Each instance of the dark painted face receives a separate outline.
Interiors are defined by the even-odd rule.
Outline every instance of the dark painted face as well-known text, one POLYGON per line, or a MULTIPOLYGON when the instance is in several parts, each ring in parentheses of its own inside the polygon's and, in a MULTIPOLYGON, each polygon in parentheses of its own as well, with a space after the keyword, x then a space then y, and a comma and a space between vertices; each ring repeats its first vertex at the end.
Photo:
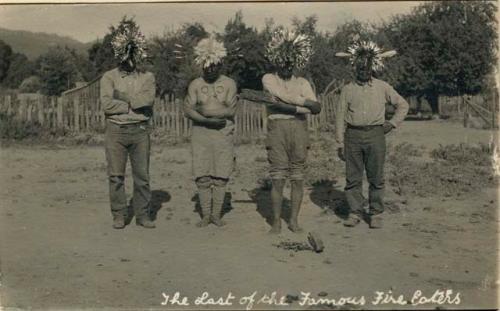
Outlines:
POLYGON ((126 47, 126 53, 124 57, 122 59, 120 65, 121 69, 127 71, 127 72, 131 72, 135 70, 137 65, 136 54, 137 48, 135 44, 133 42, 129 42, 126 47))
POLYGON ((356 76, 356 79, 360 81, 361 82, 365 82, 369 81, 372 77, 372 65, 373 61, 372 57, 368 56, 361 56, 356 59, 356 60, 354 64, 356 76))
POLYGON ((285 64, 277 69, 278 76, 284 80, 288 80, 292 77, 293 73, 293 69, 294 69, 291 63, 292 62, 286 62, 285 64))
POLYGON ((203 69, 203 79, 208 83, 214 83, 220 77, 222 65, 220 63, 218 64, 213 64, 210 66, 203 69))

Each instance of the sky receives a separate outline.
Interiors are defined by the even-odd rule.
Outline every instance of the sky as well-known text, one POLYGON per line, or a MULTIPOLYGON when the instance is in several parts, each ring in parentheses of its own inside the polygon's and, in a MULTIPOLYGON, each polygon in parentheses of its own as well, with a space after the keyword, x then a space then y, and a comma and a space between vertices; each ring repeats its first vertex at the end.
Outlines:
POLYGON ((15 30, 24 30, 38 32, 54 33, 59 35, 68 36, 83 42, 89 42, 103 37, 107 33, 109 25, 116 25, 124 15, 133 16, 147 36, 156 34, 160 35, 167 29, 177 28, 184 23, 193 22, 201 22, 208 31, 222 31, 229 18, 233 16, 238 10, 242 11, 245 24, 259 28, 263 26, 266 18, 273 18, 278 24, 289 25, 293 17, 303 18, 315 14, 318 18, 318 29, 325 31, 334 31, 336 27, 349 20, 356 19, 361 21, 378 23, 383 20, 388 20, 392 15, 409 13, 412 8, 420 3, 415 1, 339 2, 307 2, 239 3, 235 2, 227 3, 147 3, 107 4, 64 4, 6 5, 0 0, 0 27, 15 30))

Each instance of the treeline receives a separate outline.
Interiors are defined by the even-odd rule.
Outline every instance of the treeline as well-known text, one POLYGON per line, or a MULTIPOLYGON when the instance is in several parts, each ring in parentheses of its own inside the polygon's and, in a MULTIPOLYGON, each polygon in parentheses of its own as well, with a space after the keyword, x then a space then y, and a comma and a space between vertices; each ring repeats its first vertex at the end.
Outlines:
MULTIPOLYGON (((444 1, 440 2, 427 2, 415 8, 408 14, 394 16, 386 22, 377 25, 367 24, 354 20, 346 23, 331 31, 318 31, 316 15, 304 19, 292 18, 292 27, 297 31, 310 35, 313 39, 314 55, 302 73, 313 83, 317 93, 328 93, 352 78, 349 63, 334 56, 336 52, 345 50, 355 39, 372 40, 385 49, 395 49, 399 54, 386 62, 386 68, 379 74, 404 95, 426 98, 435 110, 438 95, 477 94, 492 85, 493 69, 496 63, 497 41, 496 1, 444 1)), ((18 53, 13 53, 5 43, 0 43, 0 52, 2 59, 0 66, 0 81, 4 86, 29 91, 38 90, 47 95, 56 95, 74 86, 76 81, 89 81, 116 65, 110 43, 116 28, 112 26, 102 40, 94 44, 88 51, 88 57, 84 57, 65 47, 54 47, 33 62, 18 53)), ((209 35, 201 23, 184 24, 177 30, 167 31, 163 34, 148 38, 148 53, 150 57, 146 66, 155 73, 157 80, 158 95, 170 94, 183 95, 190 80, 201 74, 193 61, 193 47, 200 39, 209 35)), ((237 12, 227 23, 223 31, 214 35, 224 41, 229 53, 224 65, 224 72, 235 79, 241 88, 261 88, 260 79, 265 72, 272 70, 264 55, 264 50, 274 28, 282 27, 269 18, 262 29, 257 29, 246 24, 242 12, 237 12)), ((134 21, 124 16, 122 23, 134 21)))

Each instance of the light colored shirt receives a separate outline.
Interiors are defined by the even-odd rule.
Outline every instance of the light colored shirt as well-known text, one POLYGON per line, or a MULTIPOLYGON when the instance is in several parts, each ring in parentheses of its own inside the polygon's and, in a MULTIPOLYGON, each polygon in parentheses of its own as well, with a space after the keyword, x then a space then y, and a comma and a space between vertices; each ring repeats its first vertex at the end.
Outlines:
MULTIPOLYGON (((267 73, 263 76, 262 81, 264 90, 269 92, 272 95, 278 98, 282 101, 291 105, 302 106, 304 105, 305 100, 317 101, 316 96, 309 82, 305 78, 292 76, 289 80, 284 80, 276 74, 267 73)), ((269 119, 290 119, 296 116, 286 114, 274 113, 268 110, 269 119)))
POLYGON ((136 71, 128 73, 115 68, 105 73, 100 80, 100 98, 103 109, 107 119, 118 124, 127 124, 150 120, 151 115, 151 107, 153 106, 155 97, 155 76, 150 72, 140 72, 136 71), (116 95, 118 91, 122 94, 120 96, 116 95))
POLYGON ((222 118, 233 117, 235 113, 237 101, 237 87, 235 81, 227 76, 222 75, 213 83, 208 83, 202 78, 197 78, 190 83, 186 97, 184 101, 184 107, 185 111, 189 109, 195 110, 202 115, 206 117, 211 117, 222 118))
POLYGON ((401 96, 387 83, 379 79, 372 78, 370 82, 360 84, 356 82, 351 82, 343 87, 340 96, 340 100, 336 114, 336 140, 339 144, 343 144, 345 125, 348 124, 358 126, 383 125, 385 121, 385 108, 386 102, 393 105, 397 108, 394 115, 389 121, 395 128, 401 124, 408 112, 409 106, 406 100, 401 96))

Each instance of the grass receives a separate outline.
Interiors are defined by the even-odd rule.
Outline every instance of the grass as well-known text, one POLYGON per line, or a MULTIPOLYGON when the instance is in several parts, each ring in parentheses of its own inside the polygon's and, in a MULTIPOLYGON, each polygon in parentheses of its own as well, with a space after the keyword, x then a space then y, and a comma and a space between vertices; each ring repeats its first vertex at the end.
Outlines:
POLYGON ((412 195, 424 197, 434 195, 456 198, 473 191, 478 191, 487 187, 493 187, 498 184, 498 176, 495 175, 492 158, 493 154, 493 147, 485 145, 444 145, 430 151, 430 160, 423 160, 408 155, 415 155, 407 152, 413 147, 397 145, 388 154, 387 178, 389 183, 398 195, 412 195))

